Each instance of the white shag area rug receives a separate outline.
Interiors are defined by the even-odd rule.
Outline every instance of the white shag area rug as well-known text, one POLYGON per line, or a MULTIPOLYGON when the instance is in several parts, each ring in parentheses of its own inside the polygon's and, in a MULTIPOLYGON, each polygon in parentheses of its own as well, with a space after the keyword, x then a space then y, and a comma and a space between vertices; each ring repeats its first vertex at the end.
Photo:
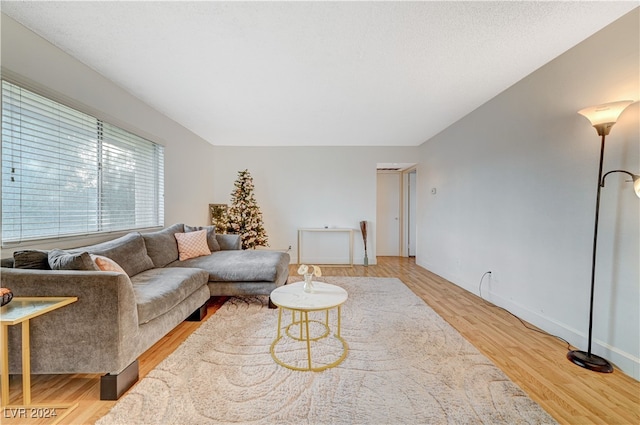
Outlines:
MULTIPOLYGON (((394 278, 322 277, 323 281, 341 286, 349 292, 349 298, 342 308, 342 336, 350 346, 346 359, 337 367, 320 372, 298 372, 276 365, 270 354, 270 346, 276 335, 278 310, 267 308, 268 297, 231 298, 168 357, 128 392, 98 424, 194 424, 556 424, 554 420, 493 364, 399 280, 394 278)), ((325 342, 314 346, 318 353, 335 350, 331 335, 325 342)), ((297 346, 284 343, 279 349, 282 355, 299 351, 297 346)), ((335 309, 329 318, 335 325, 335 309)))

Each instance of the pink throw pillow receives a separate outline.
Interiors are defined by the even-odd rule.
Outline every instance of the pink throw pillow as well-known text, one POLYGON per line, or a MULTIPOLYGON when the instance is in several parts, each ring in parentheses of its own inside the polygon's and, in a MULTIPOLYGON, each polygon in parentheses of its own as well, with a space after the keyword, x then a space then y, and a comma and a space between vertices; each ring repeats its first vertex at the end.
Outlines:
POLYGON ((95 263, 101 271, 111 271, 124 274, 127 274, 122 267, 113 260, 107 257, 92 254, 91 257, 95 263))
POLYGON ((175 237, 177 241, 180 261, 185 261, 185 260, 211 254, 207 241, 207 231, 204 230, 185 233, 175 233, 175 237))

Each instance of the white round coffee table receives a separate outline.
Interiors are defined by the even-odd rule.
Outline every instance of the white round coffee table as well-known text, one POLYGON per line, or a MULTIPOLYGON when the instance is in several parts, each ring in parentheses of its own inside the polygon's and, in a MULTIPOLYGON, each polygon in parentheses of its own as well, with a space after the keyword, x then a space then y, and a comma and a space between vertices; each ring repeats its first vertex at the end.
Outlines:
POLYGON ((303 371, 320 371, 337 366, 347 357, 348 347, 346 342, 341 336, 341 306, 348 298, 347 291, 338 286, 322 282, 313 281, 314 292, 308 293, 303 290, 304 282, 298 282, 282 286, 271 292, 270 297, 272 303, 279 307, 277 336, 271 345, 270 351, 273 358, 277 363, 289 369, 303 371), (337 360, 319 365, 314 367, 312 359, 312 344, 329 336, 331 332, 329 322, 329 311, 335 308, 337 309, 337 322, 336 331, 333 336, 341 343, 341 352, 337 360), (306 343, 306 367, 297 366, 281 360, 276 354, 276 346, 282 341, 285 336, 295 341, 306 343), (309 320, 309 312, 325 311, 325 321, 309 320), (290 323, 285 325, 283 333, 282 314, 284 309, 291 310, 292 314, 290 323), (321 324, 323 331, 313 336, 310 331, 310 323, 321 324), (299 314, 299 320, 295 317, 299 314))

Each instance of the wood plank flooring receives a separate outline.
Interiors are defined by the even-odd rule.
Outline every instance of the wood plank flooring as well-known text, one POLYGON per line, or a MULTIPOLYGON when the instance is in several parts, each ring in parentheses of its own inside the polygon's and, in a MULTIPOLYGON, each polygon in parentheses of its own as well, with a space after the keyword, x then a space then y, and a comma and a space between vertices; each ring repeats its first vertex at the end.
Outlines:
MULTIPOLYGON (((394 257, 378 257, 378 264, 374 266, 334 267, 322 267, 324 276, 351 276, 396 277, 400 279, 485 355, 499 367, 533 399, 545 409, 561 424, 580 425, 585 424, 640 425, 640 383, 618 370, 611 374, 600 374, 582 369, 566 360, 567 345, 562 341, 527 329, 515 318, 508 313, 485 302, 481 299, 416 265, 413 259, 394 257)), ((45 404, 49 402, 79 402, 79 407, 62 420, 60 424, 92 424, 112 407, 116 402, 99 400, 99 375, 34 375, 32 379, 33 402, 45 404)), ((140 357, 140 372, 141 378, 178 347, 201 323, 185 321, 140 357)), ((36 421, 23 418, 11 418, 12 412, 0 409, 0 424, 52 424, 52 419, 36 421)), ((13 375, 11 379, 11 403, 20 404, 21 375, 13 375)), ((226 298, 216 298, 209 306, 207 318, 211 317, 226 298)), ((290 274, 295 277, 297 266, 291 265, 290 274)))

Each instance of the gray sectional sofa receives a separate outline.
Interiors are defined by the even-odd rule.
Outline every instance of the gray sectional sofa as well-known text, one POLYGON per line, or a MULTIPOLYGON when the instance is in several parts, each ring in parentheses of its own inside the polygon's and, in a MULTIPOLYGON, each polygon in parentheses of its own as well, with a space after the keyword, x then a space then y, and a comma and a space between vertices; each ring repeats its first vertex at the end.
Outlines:
MULTIPOLYGON (((240 236, 215 233, 213 228, 191 228, 182 224, 177 224, 158 231, 144 234, 134 232, 104 243, 62 251, 24 251, 14 253, 13 259, 2 259, 1 286, 10 288, 16 296, 78 296, 77 302, 31 321, 31 367, 34 374, 104 373, 101 382, 101 399, 116 399, 138 380, 138 357, 185 319, 201 320, 206 312, 206 304, 211 296, 266 295, 287 281, 289 258, 287 253, 262 250, 240 250, 240 236), (212 254, 180 261, 175 234, 207 229, 207 241, 212 254), (114 260, 126 273, 100 271, 92 260, 97 255, 114 260), (52 262, 63 270, 49 270, 52 262)), ((10 328, 10 373, 21 373, 20 333, 16 326, 10 328)))

